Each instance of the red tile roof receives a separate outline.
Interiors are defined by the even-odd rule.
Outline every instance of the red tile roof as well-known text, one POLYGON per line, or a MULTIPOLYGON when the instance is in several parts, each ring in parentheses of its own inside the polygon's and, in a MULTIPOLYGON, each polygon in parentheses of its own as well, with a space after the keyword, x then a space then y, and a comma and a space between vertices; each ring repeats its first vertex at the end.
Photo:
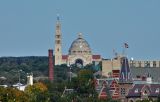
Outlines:
POLYGON ((92 59, 101 59, 101 56, 99 55, 92 55, 92 59))
POLYGON ((106 88, 104 88, 106 87, 102 88, 100 93, 99 96, 100 99, 107 99, 107 97, 106 88))
POLYGON ((120 73, 120 70, 112 70, 113 73, 120 73))
POLYGON ((68 57, 68 55, 62 55, 62 59, 67 59, 68 57))

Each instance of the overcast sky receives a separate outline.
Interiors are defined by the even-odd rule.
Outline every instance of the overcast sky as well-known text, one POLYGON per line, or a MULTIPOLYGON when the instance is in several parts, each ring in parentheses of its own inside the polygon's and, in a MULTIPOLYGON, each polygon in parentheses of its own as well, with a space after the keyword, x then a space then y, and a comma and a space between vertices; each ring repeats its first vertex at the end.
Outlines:
POLYGON ((144 59, 153 60, 160 59, 160 0, 0 0, 0 56, 48 56, 48 49, 50 48, 54 49, 54 36, 55 32, 56 16, 59 12, 62 26, 63 46, 63 53, 67 54, 70 46, 73 40, 77 39, 77 33, 82 32, 84 37, 89 43, 93 53, 102 55, 103 58, 113 58, 113 49, 115 49, 118 53, 122 53, 123 47, 124 42, 128 43, 129 47, 127 50, 127 55, 136 59, 144 59))

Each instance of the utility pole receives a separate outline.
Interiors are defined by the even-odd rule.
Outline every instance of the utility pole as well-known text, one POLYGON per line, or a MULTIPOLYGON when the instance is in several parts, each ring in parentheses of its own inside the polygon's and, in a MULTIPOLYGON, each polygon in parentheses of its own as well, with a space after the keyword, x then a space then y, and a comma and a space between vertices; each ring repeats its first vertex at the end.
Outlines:
POLYGON ((71 65, 70 67, 70 83, 71 81, 71 65))

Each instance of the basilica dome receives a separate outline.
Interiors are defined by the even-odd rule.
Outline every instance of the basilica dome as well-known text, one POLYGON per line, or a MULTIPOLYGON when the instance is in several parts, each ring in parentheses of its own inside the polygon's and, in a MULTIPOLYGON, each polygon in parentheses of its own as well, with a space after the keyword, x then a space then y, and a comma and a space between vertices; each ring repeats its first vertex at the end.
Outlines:
POLYGON ((72 42, 72 43, 69 50, 69 54, 71 55, 84 54, 91 54, 91 49, 87 41, 82 37, 82 33, 79 33, 78 36, 78 38, 72 42))

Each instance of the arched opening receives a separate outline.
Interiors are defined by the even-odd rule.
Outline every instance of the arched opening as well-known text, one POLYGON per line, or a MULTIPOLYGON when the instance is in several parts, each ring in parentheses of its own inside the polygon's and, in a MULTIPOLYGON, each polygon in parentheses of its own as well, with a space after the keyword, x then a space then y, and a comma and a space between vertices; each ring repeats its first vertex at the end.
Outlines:
POLYGON ((131 102, 135 102, 132 100, 128 101, 131 102))
POLYGON ((83 60, 81 59, 76 59, 75 64, 77 67, 82 68, 83 66, 83 60))

